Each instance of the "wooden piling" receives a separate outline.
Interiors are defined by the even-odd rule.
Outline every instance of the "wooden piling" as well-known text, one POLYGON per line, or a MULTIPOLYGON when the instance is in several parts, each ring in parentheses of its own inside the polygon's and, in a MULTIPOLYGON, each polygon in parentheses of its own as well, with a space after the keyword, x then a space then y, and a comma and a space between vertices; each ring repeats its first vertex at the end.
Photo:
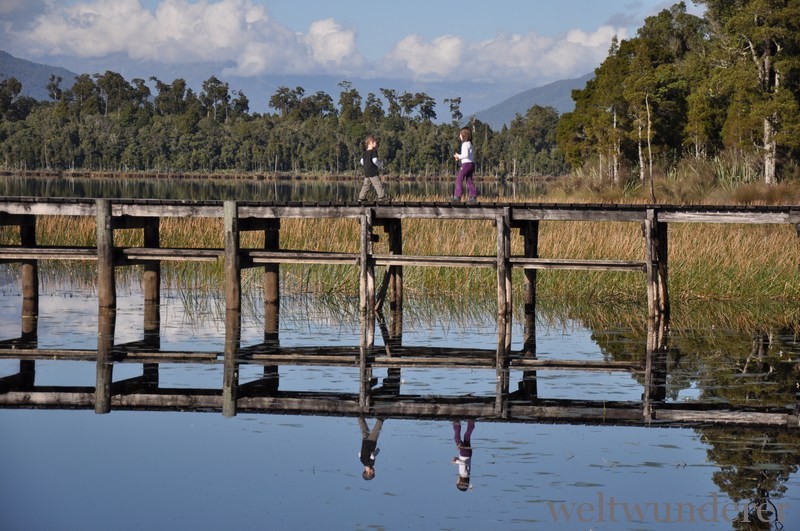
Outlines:
MULTIPOLYGON (((280 317, 280 264, 266 264, 264 268, 263 293, 264 301, 264 344, 276 348, 280 345, 279 335, 280 317)), ((281 220, 276 218, 266 220, 266 226, 264 230, 264 247, 266 251, 277 251, 280 247, 280 236, 281 220)), ((263 369, 263 379, 266 392, 277 392, 279 384, 279 367, 275 365, 266 365, 263 369)))
POLYGON ((504 208, 501 215, 496 217, 497 249, 497 263, 496 261, 497 277, 498 319, 505 323, 506 319, 510 318, 512 303, 511 274, 512 270, 510 260, 511 254, 510 231, 510 209, 504 208))
POLYGON ((508 414, 508 402, 510 382, 510 371, 509 358, 511 351, 511 318, 504 320, 502 328, 498 328, 498 334, 495 367, 496 367, 495 415, 499 418, 506 418, 508 414))
POLYGON ((237 413, 237 404, 239 380, 239 361, 236 357, 240 347, 241 329, 241 312, 236 310, 228 310, 225 314, 225 335, 223 369, 222 408, 223 415, 227 417, 235 416, 237 413))
POLYGON ((646 284, 648 307, 648 318, 653 318, 659 312, 660 306, 660 291, 658 281, 658 251, 657 242, 658 240, 655 211, 651 208, 647 208, 646 215, 643 225, 643 234, 645 241, 645 262, 646 284))
MULTIPOLYGON (((537 355, 536 348, 536 295, 537 269, 524 269, 524 297, 523 350, 522 355, 526 358, 535 359, 537 355)), ((523 249, 524 257, 535 259, 539 257, 538 249, 539 231, 539 221, 525 221, 521 227, 521 235, 523 239, 523 249)), ((537 395, 537 372, 533 370, 525 370, 519 385, 519 391, 526 400, 533 400, 537 395)))
MULTIPOLYGON (((390 310, 395 311, 402 311, 403 301, 403 267, 399 265, 389 266, 390 284, 389 282, 390 304, 390 310)), ((389 233, 389 254, 403 255, 403 237, 401 220, 391 220, 387 226, 389 233)))
POLYGON ((238 204, 234 201, 224 201, 224 260, 226 303, 225 321, 226 325, 224 355, 222 406, 224 416, 235 416, 237 411, 238 363, 236 356, 240 345, 241 323, 241 273, 240 238, 238 212, 238 204))
MULTIPOLYGON (((160 300, 161 266, 159 261, 147 261, 143 267, 143 287, 145 304, 152 303, 158 304, 160 300)), ((143 231, 143 239, 144 247, 154 249, 160 248, 160 219, 156 217, 146 219, 143 231)))
POLYGON ((113 231, 111 201, 104 199, 97 199, 96 204, 97 257, 98 304, 100 308, 116 308, 116 303, 113 248, 113 231))
POLYGON ((659 311, 668 320, 670 312, 670 307, 668 289, 668 224, 659 222, 656 216, 656 226, 657 244, 656 244, 658 267, 659 311))
POLYGON ((644 387, 642 398, 644 420, 648 421, 654 418, 655 411, 654 404, 666 399, 668 349, 667 340, 668 316, 660 311, 652 316, 648 317, 644 387))
MULTIPOLYGON (((160 301, 161 265, 159 261, 147 261, 143 266, 144 322, 144 343, 147 347, 157 351, 160 347, 160 301)), ((160 249, 160 218, 156 217, 147 218, 143 229, 143 243, 145 248, 160 249)), ((150 387, 157 387, 159 374, 158 365, 152 363, 143 365, 143 379, 150 387)))
POLYGON ((241 311, 241 274, 240 239, 238 212, 238 204, 234 201, 224 201, 224 261, 226 304, 226 311, 241 311))
MULTIPOLYGON (((278 332, 279 324, 280 290, 280 265, 276 263, 274 264, 265 264, 264 269, 263 293, 265 308, 265 340, 278 332)), ((264 249, 267 251, 278 251, 280 247, 280 227, 281 223, 280 219, 276 218, 267 220, 267 224, 264 233, 264 249)))
MULTIPOLYGON (((38 306, 38 296, 39 292, 38 279, 38 260, 24 260, 21 265, 22 295, 24 300, 36 300, 38 306)), ((20 227, 20 241, 22 246, 27 247, 36 247, 36 216, 22 216, 20 227)))
POLYGON ((112 307, 100 307, 98 314, 98 329, 95 398, 95 412, 99 414, 109 413, 111 409, 112 386, 113 376, 113 355, 115 328, 116 310, 112 307))
POLYGON ((365 332, 362 336, 362 341, 365 347, 372 347, 374 343, 375 325, 374 313, 375 309, 375 268, 373 254, 373 212, 371 208, 365 208, 361 216, 360 237, 360 309, 362 317, 366 322, 365 332))

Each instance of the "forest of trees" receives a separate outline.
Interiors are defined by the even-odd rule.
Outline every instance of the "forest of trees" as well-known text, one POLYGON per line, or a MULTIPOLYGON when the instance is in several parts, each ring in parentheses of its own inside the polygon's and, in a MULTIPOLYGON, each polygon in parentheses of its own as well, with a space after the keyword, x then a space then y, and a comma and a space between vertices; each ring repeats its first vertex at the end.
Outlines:
POLYGON ((127 80, 116 72, 78 75, 70 88, 62 88, 63 79, 52 76, 47 88, 51 100, 42 102, 21 96, 22 86, 15 78, 0 79, 0 148, 5 169, 67 169, 176 172, 258 172, 344 174, 357 170, 365 135, 374 134, 380 138, 379 151, 388 173, 420 175, 452 174, 459 126, 470 125, 477 148, 477 173, 492 176, 563 175, 573 171, 591 171, 613 183, 652 180, 653 175, 674 173, 681 164, 691 160, 720 161, 720 173, 732 168, 767 184, 800 176, 800 0, 700 0, 707 7, 705 19, 687 13, 683 1, 647 20, 633 38, 610 43, 609 55, 583 90, 574 91, 575 110, 560 117, 554 108, 535 105, 498 131, 460 112, 461 98, 444 99, 444 117, 438 115, 436 101, 425 93, 401 92, 388 88, 362 96, 349 81, 341 81, 337 100, 323 91, 308 95, 302 87, 279 87, 273 95, 263 95, 273 113, 250 113, 250 98, 212 75, 197 93, 180 78, 167 83, 155 78, 127 80))
POLYGON ((585 89, 573 92, 575 111, 562 116, 558 126, 558 143, 570 165, 582 165, 590 161, 615 183, 632 170, 642 182, 652 174, 654 165, 666 173, 684 160, 723 160, 726 167, 773 184, 780 178, 800 177, 798 166, 800 142, 800 0, 695 0, 707 7, 705 19, 687 14, 683 1, 647 20, 634 39, 613 42, 609 54, 585 89))

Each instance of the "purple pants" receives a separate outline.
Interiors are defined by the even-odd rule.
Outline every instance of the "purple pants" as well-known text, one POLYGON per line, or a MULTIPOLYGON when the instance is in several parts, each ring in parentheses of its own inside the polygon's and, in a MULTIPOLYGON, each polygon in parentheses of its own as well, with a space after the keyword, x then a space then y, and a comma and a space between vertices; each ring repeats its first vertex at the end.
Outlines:
POLYGON ((470 198, 474 198, 477 196, 477 192, 473 182, 474 163, 470 162, 466 162, 461 165, 460 170, 456 178, 454 197, 459 198, 462 196, 462 185, 465 180, 466 182, 467 191, 470 198))
POLYGON ((469 420, 467 423, 467 427, 462 440, 461 431, 461 423, 457 421, 453 422, 454 438, 456 445, 459 450, 462 457, 471 457, 472 453, 471 442, 471 435, 475 426, 474 420, 469 420))

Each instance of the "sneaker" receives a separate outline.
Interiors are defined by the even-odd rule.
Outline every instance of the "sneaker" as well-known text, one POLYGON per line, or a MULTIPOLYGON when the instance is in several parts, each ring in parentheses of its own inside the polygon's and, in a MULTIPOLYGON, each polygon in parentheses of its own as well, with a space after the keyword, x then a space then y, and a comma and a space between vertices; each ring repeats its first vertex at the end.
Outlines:
POLYGON ((477 198, 475 197, 470 197, 468 201, 470 203, 475 203, 477 202, 477 198))
POLYGON ((453 196, 452 198, 452 202, 460 202, 461 200, 461 198, 457 196, 453 196))
POLYGON ((381 197, 380 197, 376 200, 379 202, 388 202, 392 200, 388 194, 381 197))

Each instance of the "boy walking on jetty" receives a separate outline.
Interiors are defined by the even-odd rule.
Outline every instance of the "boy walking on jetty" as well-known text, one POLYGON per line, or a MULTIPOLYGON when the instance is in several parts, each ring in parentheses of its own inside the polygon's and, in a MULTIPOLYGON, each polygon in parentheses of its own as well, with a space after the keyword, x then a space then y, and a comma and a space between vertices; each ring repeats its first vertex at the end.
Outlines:
POLYGON ((378 143, 375 136, 370 135, 365 138, 366 148, 360 162, 364 168, 364 177, 363 184, 358 197, 358 201, 365 201, 367 197, 370 187, 374 188, 377 195, 377 201, 383 201, 388 199, 388 197, 379 176, 379 171, 382 165, 381 161, 378 159, 377 150, 378 143))

